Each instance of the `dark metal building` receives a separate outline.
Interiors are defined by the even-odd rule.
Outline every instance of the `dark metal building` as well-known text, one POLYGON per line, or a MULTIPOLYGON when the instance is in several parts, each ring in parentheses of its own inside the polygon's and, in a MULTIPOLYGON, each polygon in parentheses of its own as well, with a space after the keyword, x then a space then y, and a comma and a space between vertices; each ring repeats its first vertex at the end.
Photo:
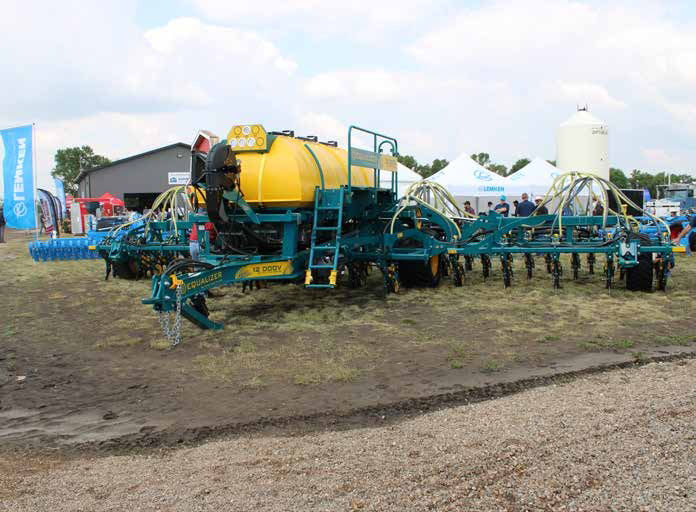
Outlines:
POLYGON ((190 167, 190 145, 183 143, 176 143, 118 160, 106 165, 81 172, 77 179, 80 197, 98 197, 107 192, 123 200, 127 208, 133 210, 140 210, 150 207, 157 195, 171 186, 184 182, 189 173, 190 167))

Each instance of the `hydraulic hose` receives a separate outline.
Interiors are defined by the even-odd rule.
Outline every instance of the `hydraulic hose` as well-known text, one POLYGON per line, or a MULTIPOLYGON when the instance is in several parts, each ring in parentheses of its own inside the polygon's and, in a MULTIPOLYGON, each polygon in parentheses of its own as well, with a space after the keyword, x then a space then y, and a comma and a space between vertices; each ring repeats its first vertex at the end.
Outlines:
MULTIPOLYGON (((596 186, 601 197, 600 202, 603 206, 603 214, 602 229, 606 228, 607 218, 610 213, 622 219, 625 226, 630 227, 632 222, 639 224, 634 218, 622 212, 615 212, 609 208, 609 193, 618 205, 624 204, 639 211, 651 219, 657 224, 662 224, 669 233, 669 226, 661 219, 639 207, 631 200, 614 184, 609 181, 590 173, 583 173, 574 171, 561 174, 555 178, 549 190, 539 206, 545 206, 551 204, 554 200, 561 199, 554 212, 557 216, 559 236, 562 236, 564 209, 575 200, 581 208, 582 204, 578 198, 581 192, 585 190, 588 192, 588 200, 585 206, 585 214, 589 216, 591 203, 589 198, 597 196, 596 186)), ((553 222, 552 231, 555 227, 556 221, 553 222)))
POLYGON ((177 217, 179 202, 178 197, 181 193, 185 199, 185 205, 188 212, 192 211, 192 206, 186 190, 187 185, 182 185, 173 187, 164 191, 157 197, 153 203, 152 208, 148 213, 139 218, 122 224, 112 229, 109 233, 109 237, 113 237, 120 231, 138 222, 143 221, 145 226, 145 233, 147 233, 150 221, 155 220, 156 212, 161 206, 164 212, 168 207, 172 213, 172 220, 175 236, 178 235, 177 217))
POLYGON ((461 209, 458 205, 453 195, 440 184, 427 180, 412 183, 405 192, 404 196, 400 199, 398 208, 391 220, 389 227, 390 233, 394 233, 394 226, 398 218, 406 208, 413 206, 413 203, 426 207, 438 213, 450 223, 456 233, 456 238, 461 238, 461 231, 454 219, 463 220, 474 220, 476 217, 461 209))

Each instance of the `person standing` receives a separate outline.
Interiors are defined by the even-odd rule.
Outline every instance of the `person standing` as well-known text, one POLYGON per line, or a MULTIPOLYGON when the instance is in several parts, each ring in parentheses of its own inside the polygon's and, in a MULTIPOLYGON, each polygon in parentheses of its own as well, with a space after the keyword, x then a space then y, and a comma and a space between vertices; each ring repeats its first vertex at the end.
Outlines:
POLYGON ((593 210, 592 215, 597 216, 603 216, 604 212, 604 208, 601 202, 596 198, 595 199, 595 204, 593 210))
POLYGON ((543 198, 540 196, 536 196, 534 200, 535 205, 535 209, 532 211, 537 215, 548 215, 548 210, 546 206, 542 205, 543 198))
POLYGON ((197 261, 199 257, 200 249, 198 234, 198 227, 196 223, 194 223, 191 229, 190 237, 189 238, 189 242, 190 256, 192 260, 197 261))
POLYGON ((4 240, 6 221, 4 215, 3 206, 4 205, 0 204, 0 243, 5 243, 5 238, 4 240))
POLYGON ((472 215, 475 215, 475 212, 471 205, 470 201, 465 201, 464 204, 464 211, 472 215))
POLYGON ((510 210, 510 205, 506 202, 506 198, 504 195, 500 195, 499 203, 495 206, 494 210, 499 214, 505 216, 503 217, 508 217, 510 210))
POLYGON ((692 247, 696 245, 694 237, 696 237, 696 215, 693 215, 689 220, 689 224, 682 230, 674 241, 674 245, 679 245, 682 238, 690 233, 689 237, 687 240, 687 251, 692 247))
POLYGON ((515 217, 518 216, 518 212, 517 210, 519 205, 519 201, 518 200, 514 200, 512 204, 513 208, 513 211, 511 212, 511 216, 515 217))
POLYGON ((516 216, 521 217, 526 217, 530 216, 535 209, 536 208, 535 204, 529 201, 529 197, 527 193, 523 193, 521 197, 521 201, 518 205, 516 211, 516 216))

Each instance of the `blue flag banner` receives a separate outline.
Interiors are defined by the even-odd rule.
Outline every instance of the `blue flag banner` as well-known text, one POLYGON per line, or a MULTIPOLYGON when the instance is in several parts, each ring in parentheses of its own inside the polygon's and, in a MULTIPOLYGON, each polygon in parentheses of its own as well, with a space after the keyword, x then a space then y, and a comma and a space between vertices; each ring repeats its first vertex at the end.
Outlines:
POLYGON ((31 124, 10 129, 0 130, 0 167, 4 181, 4 199, 3 210, 8 227, 18 229, 32 229, 36 227, 36 213, 33 174, 33 132, 31 124))
POLYGON ((63 216, 67 215, 66 203, 66 199, 63 182, 63 181, 54 177, 56 192, 56 196, 60 202, 63 216))

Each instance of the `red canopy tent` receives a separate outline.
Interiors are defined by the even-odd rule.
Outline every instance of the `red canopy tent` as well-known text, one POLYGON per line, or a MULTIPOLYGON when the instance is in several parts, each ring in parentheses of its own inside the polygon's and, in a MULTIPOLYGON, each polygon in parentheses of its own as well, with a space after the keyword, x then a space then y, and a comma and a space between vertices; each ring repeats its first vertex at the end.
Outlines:
POLYGON ((101 203, 109 203, 112 207, 115 206, 125 207, 124 201, 118 198, 107 192, 98 198, 96 199, 101 203))

